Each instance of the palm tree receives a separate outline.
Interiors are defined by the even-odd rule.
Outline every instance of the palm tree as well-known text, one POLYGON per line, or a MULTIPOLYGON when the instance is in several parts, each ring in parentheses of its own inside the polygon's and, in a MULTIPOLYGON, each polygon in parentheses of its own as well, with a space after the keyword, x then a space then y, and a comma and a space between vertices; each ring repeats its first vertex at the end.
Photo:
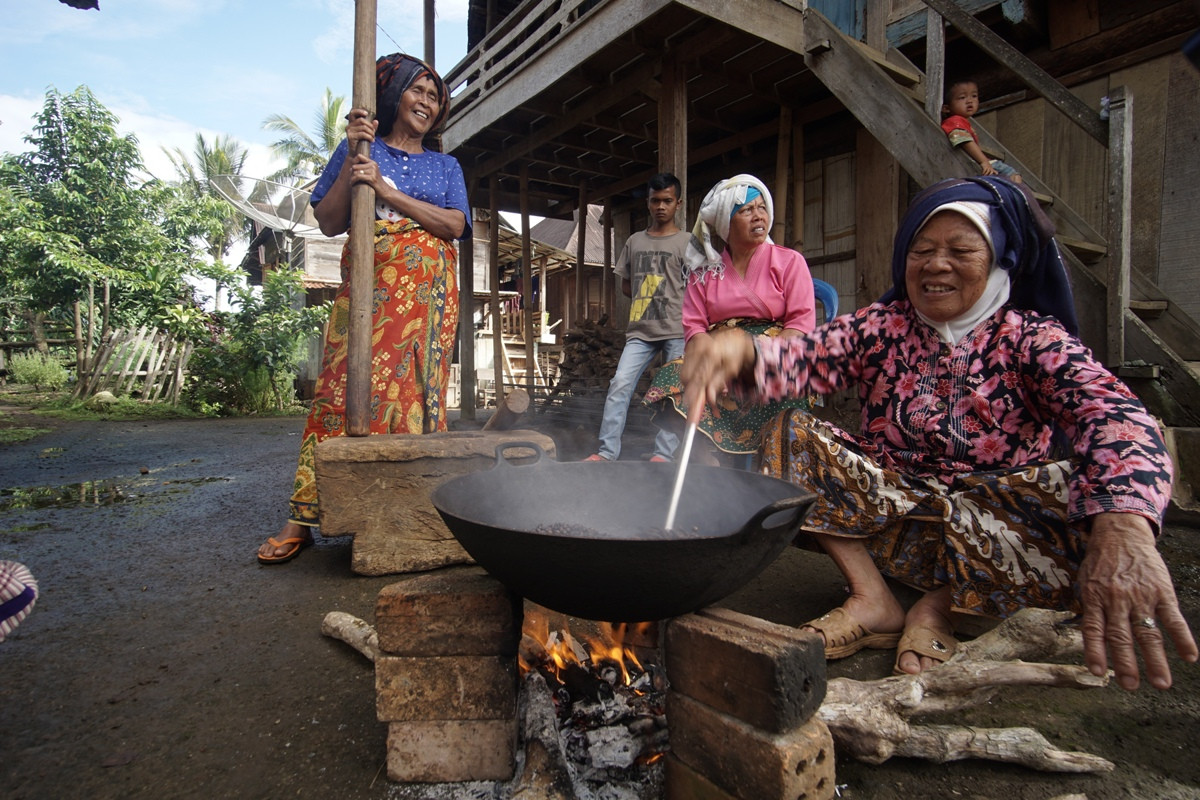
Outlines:
POLYGON ((263 122, 263 128, 284 134, 284 138, 272 143, 271 148, 276 155, 286 160, 286 166, 268 178, 274 182, 300 184, 318 176, 345 135, 346 120, 349 104, 344 96, 333 96, 332 91, 326 87, 320 107, 315 116, 314 136, 310 135, 288 116, 279 114, 270 115, 263 122))
POLYGON ((248 157, 247 148, 232 136, 219 135, 210 144, 201 133, 197 133, 191 158, 180 148, 162 148, 176 170, 178 179, 176 183, 191 200, 209 205, 219 224, 204 237, 207 251, 214 261, 221 261, 227 253, 233 241, 241 235, 253 232, 248 220, 232 206, 224 201, 211 184, 211 179, 218 175, 241 176, 248 157))

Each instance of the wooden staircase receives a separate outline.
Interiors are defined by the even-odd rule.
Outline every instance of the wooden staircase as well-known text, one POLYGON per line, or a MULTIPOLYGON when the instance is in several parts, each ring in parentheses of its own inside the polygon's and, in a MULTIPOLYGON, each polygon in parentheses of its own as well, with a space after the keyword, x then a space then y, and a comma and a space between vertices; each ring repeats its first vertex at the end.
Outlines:
MULTIPOLYGON (((1200 359, 1200 325, 1143 275, 1120 262, 1121 252, 1110 254, 1109 237, 1095 230, 1058 195, 988 132, 978 127, 981 148, 1015 167, 1056 225, 1058 241, 1069 266, 1083 338, 1099 356, 1109 353, 1108 364, 1137 392, 1151 411, 1169 426, 1200 427, 1200 374, 1194 366, 1200 359), (1116 275, 1115 286, 1127 275, 1128 287, 1109 292, 1110 275, 1116 275)), ((976 164, 966 156, 948 147, 940 125, 926 112, 924 73, 893 49, 885 54, 845 35, 817 11, 805 9, 804 14, 804 56, 807 66, 919 184, 928 185, 947 177, 979 174, 976 164)), ((1035 89, 1094 136, 1107 127, 1101 120, 1060 86, 1020 54, 948 0, 927 0, 927 4, 948 16, 958 29, 1028 78, 1035 89)), ((1121 158, 1117 118, 1102 143, 1110 148, 1110 171, 1118 177, 1130 166, 1121 158)), ((1112 219, 1128 221, 1129 208, 1111 208, 1112 219)), ((1116 227, 1117 240, 1126 234, 1116 227)))

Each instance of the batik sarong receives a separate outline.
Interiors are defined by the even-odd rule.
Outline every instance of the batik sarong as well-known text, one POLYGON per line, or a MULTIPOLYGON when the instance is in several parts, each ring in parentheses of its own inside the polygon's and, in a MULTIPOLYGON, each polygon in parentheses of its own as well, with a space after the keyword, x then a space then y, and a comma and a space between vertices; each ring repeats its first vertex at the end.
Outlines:
POLYGON ((803 524, 802 532, 861 538, 882 574, 927 592, 949 584, 954 609, 1003 619, 1026 606, 1080 612, 1076 580, 1083 553, 1079 529, 1067 522, 1068 479, 1073 469, 1069 461, 1044 462, 1009 469, 960 475, 947 482, 934 477, 914 477, 883 467, 862 452, 850 436, 804 412, 791 412, 775 418, 764 435, 762 462, 766 471, 818 495, 803 524))
MULTIPOLYGON (((403 218, 396 222, 375 221, 373 314, 369 433, 418 434, 446 430, 446 396, 458 320, 456 277, 457 254, 454 245, 427 232, 411 219, 403 218)), ((347 338, 349 325, 349 241, 342 254, 342 280, 326 330, 321 372, 315 385, 315 397, 304 432, 291 502, 291 521, 306 525, 319 524, 314 465, 316 443, 346 433, 347 338)))

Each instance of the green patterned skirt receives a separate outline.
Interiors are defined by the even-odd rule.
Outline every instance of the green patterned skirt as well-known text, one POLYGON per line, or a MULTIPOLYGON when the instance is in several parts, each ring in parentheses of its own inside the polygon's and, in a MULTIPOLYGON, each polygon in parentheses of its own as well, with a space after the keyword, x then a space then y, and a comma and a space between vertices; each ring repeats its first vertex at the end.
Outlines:
MULTIPOLYGON (((792 399, 761 405, 742 403, 731 397, 725 397, 715 406, 708 404, 698 425, 698 430, 706 435, 718 449, 731 454, 752 454, 758 452, 762 439, 762 432, 771 419, 787 409, 810 409, 808 399, 792 399)), ((655 421, 665 428, 669 423, 661 416, 674 413, 686 419, 687 409, 679 376, 682 359, 676 359, 666 364, 657 371, 642 403, 654 410, 655 421)), ((735 318, 712 325, 711 330, 728 327, 738 327, 753 335, 779 336, 784 329, 778 322, 735 318)))

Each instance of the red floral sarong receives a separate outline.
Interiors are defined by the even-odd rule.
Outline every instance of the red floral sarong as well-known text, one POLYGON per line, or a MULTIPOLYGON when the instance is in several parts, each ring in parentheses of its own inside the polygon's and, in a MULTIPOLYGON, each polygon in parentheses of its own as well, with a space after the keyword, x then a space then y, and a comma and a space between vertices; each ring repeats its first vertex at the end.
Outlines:
MULTIPOLYGON (((395 222, 376 221, 372 318, 372 361, 369 433, 426 433, 446 430, 446 395, 458 319, 458 304, 456 275, 457 253, 454 244, 429 234, 414 221, 405 218, 395 222)), ((349 323, 349 241, 342 254, 342 280, 325 333, 322 369, 315 386, 315 397, 303 436, 291 502, 291 521, 310 526, 318 524, 318 502, 314 468, 314 453, 317 442, 346 433, 347 336, 349 323)))

